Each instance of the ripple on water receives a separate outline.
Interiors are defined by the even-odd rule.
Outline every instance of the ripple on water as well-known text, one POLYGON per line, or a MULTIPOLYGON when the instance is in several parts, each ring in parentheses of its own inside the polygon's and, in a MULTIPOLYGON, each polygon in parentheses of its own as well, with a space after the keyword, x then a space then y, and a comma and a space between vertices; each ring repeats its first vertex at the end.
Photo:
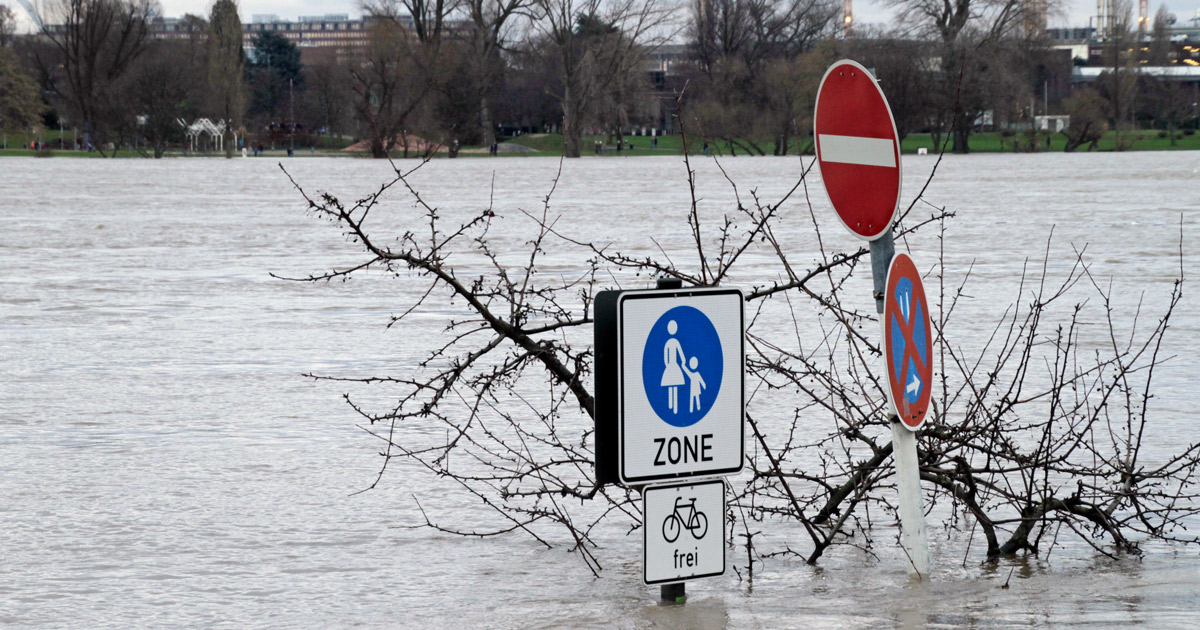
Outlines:
MULTIPOLYGON (((742 547, 729 552, 742 573, 691 584, 686 607, 660 607, 640 580, 640 537, 620 522, 593 530, 605 572, 595 580, 564 539, 550 551, 520 535, 471 540, 408 527, 423 523, 416 499, 434 521, 487 530, 498 526, 494 513, 456 488, 394 460, 376 491, 350 496, 375 481, 381 442, 363 432, 340 395, 387 406, 395 403, 395 389, 303 379, 302 373, 404 375, 465 311, 460 303, 416 313, 391 330, 384 327, 430 285, 418 274, 365 274, 348 283, 305 284, 273 279, 349 267, 358 259, 336 230, 307 216, 297 195, 272 160, 4 160, 0 191, 4 275, 0 307, 0 445, 3 524, 0 623, 16 626, 323 626, 497 628, 632 628, 1117 627, 1192 628, 1200 613, 1197 555, 1155 548, 1139 561, 1108 561, 1077 545, 1055 548, 1051 561, 980 564, 961 539, 934 542, 939 575, 929 584, 911 584, 885 530, 871 555, 836 547, 815 569, 794 558, 772 558, 746 577, 742 547), (55 181, 54 214, 19 200, 55 181)), ((1022 263, 1038 269, 1053 225, 1051 274, 1066 273, 1072 248, 1087 245, 1094 275, 1112 281, 1121 309, 1147 294, 1146 313, 1156 313, 1178 267, 1180 222, 1187 276, 1200 276, 1194 236, 1200 215, 1178 192, 1194 189, 1195 154, 1142 153, 1138 170, 1118 155, 947 156, 929 190, 929 201, 959 213, 946 231, 947 286, 955 286, 973 264, 973 279, 960 307, 964 343, 989 332, 998 311, 1016 299, 1022 263)), ((552 203, 560 232, 600 242, 632 257, 689 252, 687 173, 679 158, 569 161, 552 203)), ((523 251, 532 223, 520 210, 540 207, 559 161, 531 158, 519 160, 444 160, 426 165, 414 178, 451 226, 487 206, 494 181, 498 219, 493 228, 500 257, 523 251)), ((1200 308, 1186 292, 1170 348, 1179 358, 1161 369, 1155 419, 1172 435, 1191 435, 1200 308)), ((359 196, 387 175, 386 166, 363 160, 305 159, 287 165, 306 187, 359 196)), ((800 166, 792 159, 736 159, 723 164, 742 187, 768 200, 782 197, 800 166)), ((779 236, 797 265, 818 259, 808 212, 797 196, 782 207, 779 236)), ((711 162, 698 161, 699 212, 712 219, 732 207, 732 194, 711 162)), ((398 190, 371 220, 391 234, 423 226, 398 190)), ((585 272, 590 253, 564 244, 546 249, 543 277, 585 272)), ((762 285, 780 278, 768 255, 748 251, 734 285, 762 285)), ((813 181, 809 184, 826 245, 848 251, 860 243, 841 233, 813 181)), ((920 189, 934 161, 905 157, 906 196, 920 189)), ((762 536, 776 546, 804 539, 796 527, 768 522, 762 536)), ((915 258, 931 266, 940 244, 933 235, 908 239, 915 258)), ((457 258, 465 277, 494 272, 476 251, 457 258)), ((415 437, 444 435, 445 429, 415 421, 403 427, 415 437)), ((805 417, 802 432, 824 432, 823 421, 805 417)), ((615 273, 615 281, 636 288, 647 281, 615 273)))

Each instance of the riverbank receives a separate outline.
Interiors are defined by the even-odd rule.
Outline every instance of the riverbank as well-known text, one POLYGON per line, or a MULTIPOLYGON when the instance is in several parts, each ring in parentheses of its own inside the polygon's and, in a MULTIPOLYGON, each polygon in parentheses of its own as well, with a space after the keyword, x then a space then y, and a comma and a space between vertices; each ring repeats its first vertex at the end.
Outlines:
MULTIPOLYGON (((612 157, 631 157, 653 155, 678 155, 684 151, 683 139, 675 134, 653 138, 648 136, 628 136, 623 139, 625 144, 620 151, 607 136, 587 136, 581 142, 582 154, 612 157)), ((1154 130, 1137 131, 1107 132, 1098 142, 1094 151, 1111 152, 1120 144, 1128 151, 1200 150, 1200 134, 1177 131, 1174 146, 1166 132, 1154 130)), ((558 156, 562 154, 562 136, 558 134, 528 134, 509 139, 501 143, 501 150, 495 157, 483 146, 464 146, 458 156, 464 158, 558 156)), ((1028 153, 1029 139, 1023 134, 1007 136, 994 132, 974 134, 969 139, 970 153, 1028 153)), ((73 157, 103 157, 98 153, 54 148, 61 144, 55 132, 45 138, 49 151, 38 152, 27 148, 0 149, 0 156, 73 157)), ((296 147, 292 157, 370 157, 366 152, 349 152, 342 149, 348 142, 324 140, 314 147, 296 147)), ((722 156, 750 154, 741 146, 731 151, 728 143, 723 141, 706 142, 697 138, 687 138, 687 149, 690 154, 703 154, 707 145, 709 152, 722 156)), ((908 134, 901 143, 903 154, 916 154, 922 149, 936 154, 941 148, 929 134, 908 134)), ((1042 134, 1038 140, 1037 153, 1062 152, 1066 141, 1062 134, 1042 134)), ((223 157, 222 153, 170 150, 163 157, 223 157)), ((152 154, 124 148, 112 157, 141 158, 152 154)), ((262 152, 258 157, 280 158, 287 157, 287 150, 281 148, 262 152)), ((769 152, 773 145, 769 142, 758 143, 759 148, 769 152)), ((802 149, 807 154, 811 154, 811 145, 806 142, 802 149)), ((1088 152, 1087 146, 1079 148, 1076 152, 1088 152)))

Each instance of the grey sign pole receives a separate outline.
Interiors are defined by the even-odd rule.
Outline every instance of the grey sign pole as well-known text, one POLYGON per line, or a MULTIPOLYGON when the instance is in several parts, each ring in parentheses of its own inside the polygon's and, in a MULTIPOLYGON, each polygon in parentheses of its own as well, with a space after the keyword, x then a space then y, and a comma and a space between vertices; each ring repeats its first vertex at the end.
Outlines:
MULTIPOLYGON (((664 584, 660 586, 660 601, 664 603, 682 603, 686 601, 686 582, 680 582, 678 583, 664 584)), ((682 280, 675 278, 657 278, 656 285, 656 289, 677 289, 682 288, 682 280)), ((647 525, 643 523, 644 528, 647 525)))
MULTIPOLYGON (((897 473, 897 483, 899 494, 899 512, 901 528, 901 543, 915 572, 922 578, 929 576, 930 568, 927 534, 920 489, 919 468, 916 446, 916 433, 904 427, 896 416, 892 414, 891 421, 893 437, 893 458, 897 473)), ((870 250, 876 308, 881 320, 881 332, 885 330, 883 319, 886 297, 888 271, 895 252, 893 235, 890 228, 880 237, 870 242, 870 250)), ((881 336, 881 352, 885 342, 886 336, 881 336)), ((885 350, 884 362, 888 361, 885 350)))

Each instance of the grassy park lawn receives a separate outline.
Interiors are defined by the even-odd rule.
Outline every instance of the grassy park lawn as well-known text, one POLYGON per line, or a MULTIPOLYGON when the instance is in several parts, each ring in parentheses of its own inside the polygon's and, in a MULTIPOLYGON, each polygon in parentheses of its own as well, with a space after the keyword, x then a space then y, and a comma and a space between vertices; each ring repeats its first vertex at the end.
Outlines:
MULTIPOLYGON (((682 151, 683 141, 679 135, 658 136, 657 148, 651 146, 652 138, 647 136, 628 136, 624 138, 626 146, 632 142, 633 150, 625 149, 618 153, 610 143, 605 145, 604 156, 678 155, 682 151)), ((1134 137, 1130 150, 1200 150, 1200 133, 1189 135, 1177 132, 1176 145, 1171 147, 1169 138, 1160 136, 1161 132, 1154 130, 1121 132, 1124 138, 1134 137)), ((562 136, 558 134, 525 134, 501 142, 526 147, 532 151, 502 152, 500 157, 553 156, 562 155, 562 136)), ((997 132, 973 134, 969 140, 971 153, 1013 152, 1014 140, 1023 144, 1027 141, 1023 135, 1004 138, 997 132)), ((331 136, 319 136, 315 154, 306 147, 297 146, 295 156, 355 156, 339 151, 350 143, 348 139, 331 136)), ((59 149, 59 130, 49 130, 40 136, 50 149, 50 157, 101 157, 98 153, 59 149)), ((932 153, 939 151, 929 134, 909 134, 902 142, 902 152, 913 155, 921 147, 932 153)), ((32 136, 8 134, 8 149, 0 149, 0 156, 33 156, 37 153, 25 147, 32 136)), ((581 142, 581 154, 592 155, 595 141, 608 142, 608 136, 585 136, 581 142)), ((1109 132, 1100 140, 1097 151, 1113 151, 1116 144, 1116 133, 1109 132)), ((1062 134, 1050 134, 1051 151, 1062 151, 1066 140, 1062 134)), ((688 138, 688 153, 701 154, 704 142, 699 138, 688 138)), ((461 157, 487 157, 486 147, 462 147, 478 151, 460 153, 461 157)), ((713 142, 713 148, 721 155, 728 155, 728 147, 722 142, 713 142)), ((131 150, 120 150, 115 157, 142 157, 141 153, 131 150)), ((266 157, 283 157, 286 150, 280 146, 268 153, 266 157)), ((61 134, 67 145, 73 144, 74 134, 68 130, 61 134)), ((166 157, 183 157, 182 151, 175 149, 167 152, 166 157)), ((190 157, 221 157, 218 153, 190 154, 190 157)), ((763 141, 758 145, 766 150, 773 146, 770 141, 763 141)), ((1077 150, 1083 152, 1086 146, 1077 150)))
MULTIPOLYGON (((624 141, 627 145, 632 143, 634 147, 632 151, 624 150, 617 154, 614 146, 606 144, 605 155, 671 155, 680 154, 682 147, 682 139, 676 135, 658 136, 658 148, 651 148, 652 138, 647 136, 625 136, 624 141)), ((503 142, 529 147, 540 154, 549 155, 562 155, 562 134, 527 134, 509 139, 503 142)), ((581 154, 586 155, 594 155, 593 147, 596 141, 608 141, 608 136, 585 136, 581 141, 581 154)), ((689 148, 692 153, 698 153, 702 142, 692 146, 697 140, 689 139, 689 148)))
MULTIPOLYGON (((1144 130, 1140 131, 1124 131, 1120 133, 1127 140, 1131 135, 1134 139, 1129 150, 1200 150, 1200 134, 1185 135, 1181 132, 1176 132, 1176 145, 1171 147, 1169 137, 1159 137, 1160 132, 1156 130, 1144 130)), ((973 134, 969 139, 970 152, 986 153, 1003 152, 1012 152, 1015 139, 1023 145, 1028 141, 1021 135, 1004 138, 997 132, 973 134)), ((916 153, 918 148, 923 147, 928 149, 931 154, 937 152, 930 134, 909 134, 902 142, 903 153, 916 153)), ((1099 142, 1097 150, 1104 151, 1113 151, 1117 140, 1117 135, 1110 131, 1099 142)), ((1060 133, 1050 134, 1051 151, 1062 151, 1065 145, 1065 136, 1060 133)), ((1082 152, 1087 150, 1086 145, 1076 150, 1082 152)), ((1038 142, 1044 142, 1044 135, 1038 142)))
MULTIPOLYGON (((1168 138, 1159 136, 1160 132, 1153 130, 1131 132, 1127 131, 1121 133, 1127 138, 1131 135, 1135 137, 1130 150, 1200 150, 1200 134, 1187 135, 1177 132, 1176 145, 1172 147, 1168 138)), ((625 137, 626 143, 633 143, 634 150, 617 153, 610 144, 605 147, 605 155, 610 156, 666 155, 677 154, 682 150, 682 141, 678 135, 659 136, 657 149, 650 148, 651 138, 642 136, 625 137)), ((980 153, 1013 152, 1015 139, 1024 144, 1027 140, 1021 135, 1005 138, 994 132, 973 134, 969 140, 970 151, 980 153)), ((562 136, 558 134, 530 134, 510 139, 505 142, 527 146, 541 155, 561 155, 562 145, 562 136)), ((915 154, 918 148, 927 148, 931 154, 937 152, 930 134, 910 134, 902 141, 902 151, 907 154, 915 154)), ((1109 132, 1100 141, 1097 151, 1113 151, 1116 144, 1116 134, 1109 132)), ((595 140, 607 140, 607 136, 584 137, 581 144, 582 154, 591 155, 595 140)), ((1061 134, 1050 134, 1051 151, 1062 151, 1065 145, 1065 137, 1061 134)), ((688 147, 690 154, 702 153, 703 141, 689 137, 688 147)), ((758 144, 767 150, 773 145, 769 141, 758 144)), ((720 143, 721 154, 728 154, 727 147, 720 143)), ((1086 152, 1086 146, 1076 150, 1086 152)), ((1044 142, 1044 137, 1038 141, 1044 142)))

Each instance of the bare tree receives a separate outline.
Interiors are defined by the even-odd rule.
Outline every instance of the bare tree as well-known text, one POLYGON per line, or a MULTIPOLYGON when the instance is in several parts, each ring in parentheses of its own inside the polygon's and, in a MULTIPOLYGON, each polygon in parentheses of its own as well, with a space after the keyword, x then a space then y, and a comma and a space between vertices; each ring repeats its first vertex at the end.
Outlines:
POLYGON ((144 52, 148 36, 147 22, 152 9, 151 0, 52 0, 41 13, 45 22, 42 33, 58 50, 64 84, 59 93, 74 118, 84 125, 85 133, 99 139, 95 146, 105 155, 103 145, 108 127, 117 126, 121 117, 130 113, 120 111, 114 87, 131 65, 144 52))
POLYGON ((403 22, 411 24, 411 29, 417 40, 427 45, 435 51, 441 43, 446 32, 450 17, 458 8, 461 0, 368 0, 364 6, 370 7, 368 12, 378 19, 386 17, 396 20, 403 18, 403 22), (398 10, 401 6, 406 10, 407 16, 398 10))
MULTIPOLYGON (((747 257, 772 260, 777 279, 748 289, 747 343, 749 400, 747 474, 735 481, 732 506, 739 519, 730 526, 745 542, 749 568, 764 558, 793 554, 815 563, 835 544, 869 549, 879 534, 878 511, 893 512, 890 427, 877 343, 863 331, 879 329, 875 314, 852 307, 845 293, 860 276, 867 250, 833 253, 820 246, 808 266, 792 258, 777 232, 781 211, 805 191, 807 168, 790 190, 774 200, 746 197, 730 182, 737 203, 714 225, 700 219, 693 172, 685 154, 691 250, 655 256, 621 254, 614 246, 561 232, 552 208, 553 184, 540 209, 520 217, 529 240, 521 253, 493 241, 491 233, 500 218, 490 206, 451 222, 415 188, 410 172, 397 169, 378 189, 347 205, 332 194, 311 195, 298 186, 312 214, 338 224, 363 255, 358 264, 300 279, 330 281, 373 269, 426 284, 391 324, 402 327, 413 313, 458 309, 415 370, 390 377, 330 378, 396 388, 397 403, 379 410, 347 398, 381 448, 380 483, 392 459, 400 458, 452 483, 496 513, 495 525, 451 524, 425 512, 425 526, 472 537, 520 533, 551 546, 546 525, 555 525, 592 571, 600 570, 590 532, 600 520, 616 518, 641 526, 632 490, 596 484, 592 445, 595 402, 588 385, 594 351, 580 338, 590 324, 595 292, 619 277, 672 277, 694 287, 728 283, 747 257), (399 235, 376 233, 375 219, 383 194, 394 188, 403 189, 425 226, 399 235), (773 520, 799 524, 806 538, 768 549, 754 543, 758 523, 773 520), (542 255, 551 246, 580 252, 576 268, 543 274, 542 255), (820 414, 831 428, 815 436, 804 419, 820 414), (764 403, 771 413, 791 409, 792 417, 766 419, 758 413, 764 403), (781 319, 793 337, 762 322, 781 319), (816 331, 816 344, 801 336, 802 329, 816 331)), ((1170 287, 1162 313, 1144 327, 1141 309, 1122 322, 1104 279, 1097 277, 1082 249, 1071 252, 1066 272, 1051 267, 1053 244, 1048 240, 1045 258, 1029 262, 1014 300, 983 337, 958 333, 956 314, 969 294, 970 270, 953 280, 940 260, 930 273, 938 389, 930 422, 920 436, 920 468, 930 502, 948 512, 946 527, 981 535, 983 558, 1049 550, 1061 534, 1074 535, 1105 554, 1135 552, 1145 539, 1200 543, 1182 530, 1183 520, 1200 514, 1200 493, 1193 487, 1200 463, 1200 442, 1180 443, 1173 453, 1151 457, 1143 447, 1153 421, 1154 373, 1170 353, 1166 334, 1181 297, 1182 275, 1170 287), (1082 334, 1094 324, 1107 332, 1099 340, 1082 334)), ((898 244, 929 236, 941 240, 952 213, 925 203, 923 191, 894 224, 898 244)), ((807 214, 821 244, 821 223, 810 205, 807 214)))
POLYGON ((209 23, 208 44, 208 81, 215 108, 219 115, 226 123, 224 144, 226 157, 232 158, 236 149, 234 138, 242 123, 246 105, 245 65, 246 57, 243 47, 243 33, 236 0, 216 0, 212 7, 209 23))
POLYGON ((1172 46, 1171 41, 1171 24, 1172 18, 1165 4, 1159 7, 1153 19, 1149 49, 1147 57, 1148 64, 1154 66, 1165 66, 1169 64, 1172 46))
POLYGON ((17 56, 12 49, 0 47, 0 131, 28 130, 39 125, 44 108, 37 84, 22 70, 17 56))
POLYGON ((177 121, 181 118, 190 119, 199 113, 199 107, 204 100, 205 70, 202 59, 197 59, 192 53, 190 44, 183 42, 156 41, 150 44, 146 53, 136 61, 122 82, 121 91, 125 96, 123 103, 129 110, 137 112, 139 117, 136 132, 146 140, 155 159, 161 158, 171 143, 183 141, 183 132, 177 121))
POLYGON ((351 109, 347 96, 351 91, 351 81, 349 69, 339 61, 339 51, 331 50, 317 57, 313 63, 305 67, 307 92, 314 106, 314 113, 319 125, 325 128, 328 134, 339 135, 346 130, 345 125, 351 109))
POLYGON ((828 0, 697 0, 690 5, 689 52, 695 66, 683 104, 682 124, 693 134, 707 140, 721 141, 734 156, 738 150, 751 155, 788 154, 793 137, 805 135, 809 126, 807 119, 823 69, 831 59, 822 53, 810 54, 820 36, 827 34, 840 5, 828 0), (774 146, 768 150, 765 139, 770 139, 774 146))
POLYGON ((365 134, 370 140, 372 157, 385 159, 399 142, 406 156, 409 150, 408 133, 420 108, 426 104, 426 97, 435 89, 418 63, 414 63, 412 35, 398 20, 375 19, 371 22, 368 45, 357 52, 350 66, 350 83, 354 96, 353 104, 356 115, 365 128, 365 134))
POLYGON ((933 96, 938 88, 933 67, 929 67, 932 48, 927 42, 902 39, 886 33, 879 33, 869 37, 861 36, 845 41, 846 55, 872 69, 886 95, 894 117, 898 135, 902 139, 915 130, 924 128, 933 116, 933 96))
POLYGON ((567 157, 579 157, 584 126, 596 112, 597 103, 626 75, 641 71, 646 49, 655 47, 665 40, 663 29, 671 8, 661 0, 536 0, 535 38, 530 47, 553 72, 557 80, 553 95, 562 108, 563 153, 567 157))
POLYGON ((1137 92, 1138 38, 1134 25, 1134 18, 1131 0, 1115 0, 1113 7, 1113 17, 1106 41, 1104 53, 1106 70, 1098 77, 1097 84, 1101 93, 1109 101, 1110 127, 1114 132, 1114 145, 1117 150, 1126 150, 1132 147, 1134 137, 1126 132, 1132 125, 1134 104, 1137 92))
POLYGON ((0 5, 0 48, 6 48, 12 45, 16 27, 16 15, 14 11, 6 5, 0 5))
POLYGON ((985 82, 981 76, 995 53, 996 47, 1016 39, 1030 39, 1037 32, 1026 27, 1047 11, 1053 10, 1054 2, 1037 3, 1024 0, 887 0, 896 9, 898 19, 920 36, 938 41, 941 64, 942 86, 939 105, 937 134, 947 126, 952 135, 952 150, 956 153, 965 153, 969 150, 968 139, 979 112, 986 107, 985 82))
POLYGON ((1145 87, 1139 91, 1148 98, 1149 110, 1167 134, 1170 146, 1177 146, 1177 132, 1185 118, 1191 113, 1200 91, 1195 84, 1189 85, 1183 82, 1173 80, 1169 77, 1159 78, 1146 77, 1141 84, 1145 87))
POLYGON ((536 0, 462 0, 471 24, 470 47, 475 86, 478 92, 479 122, 481 141, 486 147, 496 142, 492 106, 490 96, 503 65, 502 52, 511 47, 512 33, 515 29, 514 22, 523 17, 527 17, 536 0))
POLYGON ((1095 148, 1107 129, 1107 121, 1109 117, 1107 110, 1108 104, 1094 88, 1085 87, 1077 90, 1065 103, 1070 117, 1068 128, 1062 132, 1066 138, 1064 152, 1071 152, 1086 144, 1090 150, 1095 148))
POLYGON ((752 76, 771 59, 790 59, 811 49, 819 37, 827 33, 833 20, 840 10, 842 4, 829 0, 693 0, 690 6, 690 42, 693 55, 703 70, 711 73, 718 64, 736 60, 747 65, 752 76))

